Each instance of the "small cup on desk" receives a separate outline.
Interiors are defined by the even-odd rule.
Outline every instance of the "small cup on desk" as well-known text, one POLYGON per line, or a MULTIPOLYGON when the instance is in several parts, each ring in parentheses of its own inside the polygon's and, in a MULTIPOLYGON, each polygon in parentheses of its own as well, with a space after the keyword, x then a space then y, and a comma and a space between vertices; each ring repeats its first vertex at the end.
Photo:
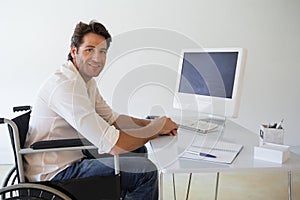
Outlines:
POLYGON ((284 130, 281 126, 279 127, 262 124, 260 127, 260 143, 258 144, 262 145, 266 143, 283 144, 284 142, 284 130))

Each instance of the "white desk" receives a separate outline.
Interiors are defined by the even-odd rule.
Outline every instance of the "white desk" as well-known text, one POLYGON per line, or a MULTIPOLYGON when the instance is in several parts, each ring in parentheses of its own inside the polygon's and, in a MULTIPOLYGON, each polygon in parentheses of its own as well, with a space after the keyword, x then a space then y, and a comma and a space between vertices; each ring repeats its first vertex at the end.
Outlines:
MULTIPOLYGON (((219 176, 219 172, 229 171, 256 170, 284 170, 289 172, 289 186, 288 190, 290 199, 292 199, 291 190, 291 170, 300 170, 300 148, 292 148, 289 160, 282 164, 274 163, 253 159, 254 146, 258 146, 258 135, 242 127, 231 121, 226 120, 224 132, 220 131, 213 132, 206 134, 197 133, 182 129, 178 129, 178 136, 172 137, 162 136, 151 141, 150 144, 153 152, 150 151, 150 157, 157 166, 160 172, 160 193, 162 199, 163 174, 190 173, 191 178, 192 173, 215 172, 217 173, 215 199, 217 199, 219 176), (204 161, 196 161, 183 159, 179 157, 190 144, 195 140, 202 139, 206 139, 206 138, 218 140, 218 139, 238 143, 243 145, 243 149, 231 165, 224 164, 220 164, 204 161)), ((188 185, 187 197, 189 191, 189 187, 188 185)))

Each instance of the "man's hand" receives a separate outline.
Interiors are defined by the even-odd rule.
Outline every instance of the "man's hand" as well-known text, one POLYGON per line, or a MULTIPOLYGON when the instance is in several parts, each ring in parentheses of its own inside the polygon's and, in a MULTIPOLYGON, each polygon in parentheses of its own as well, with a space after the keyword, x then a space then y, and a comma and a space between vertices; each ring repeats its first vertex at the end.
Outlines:
POLYGON ((169 118, 167 117, 161 117, 159 118, 158 118, 154 120, 153 119, 153 123, 157 123, 157 124, 160 128, 159 133, 158 131, 158 135, 163 135, 176 136, 177 134, 178 125, 169 118))

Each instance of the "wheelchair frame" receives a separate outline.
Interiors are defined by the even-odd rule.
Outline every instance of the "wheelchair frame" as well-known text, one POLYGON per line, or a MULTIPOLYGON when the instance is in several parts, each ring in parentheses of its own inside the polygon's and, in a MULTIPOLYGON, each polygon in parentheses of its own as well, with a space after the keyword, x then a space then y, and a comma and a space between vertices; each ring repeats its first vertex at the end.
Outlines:
MULTIPOLYGON (((58 151, 68 151, 90 149, 96 149, 96 147, 91 145, 85 146, 86 143, 77 144, 69 146, 60 146, 54 145, 55 149, 48 144, 55 144, 55 140, 47 141, 48 143, 46 148, 35 149, 29 148, 23 148, 24 141, 20 141, 21 136, 19 132, 25 130, 19 130, 18 124, 14 120, 20 117, 27 115, 28 119, 26 130, 25 135, 27 134, 31 110, 31 106, 21 106, 17 107, 14 107, 13 112, 22 111, 27 111, 27 112, 13 119, 0 118, 0 124, 8 124, 15 160, 15 167, 11 169, 6 177, 0 190, 0 195, 1 199, 19 199, 60 200, 68 200, 74 199, 78 200, 89 199, 121 199, 120 178, 120 174, 119 155, 114 155, 114 162, 115 176, 92 177, 58 181, 26 182, 23 164, 23 155, 27 154, 58 151), (111 183, 115 187, 116 194, 113 194, 114 197, 106 197, 107 194, 111 195, 109 192, 102 197, 97 196, 90 194, 90 190, 86 191, 88 196, 78 195, 79 193, 78 189, 85 186, 89 180, 94 185, 100 179, 106 184, 111 183)), ((70 143, 71 140, 64 140, 59 142, 70 143)))

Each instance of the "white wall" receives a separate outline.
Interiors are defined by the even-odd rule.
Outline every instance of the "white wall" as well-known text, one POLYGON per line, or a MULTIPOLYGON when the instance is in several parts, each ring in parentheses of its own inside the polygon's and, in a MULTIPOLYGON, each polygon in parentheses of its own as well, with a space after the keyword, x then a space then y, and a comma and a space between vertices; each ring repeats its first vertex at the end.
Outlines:
MULTIPOLYGON (((11 108, 16 105, 31 104, 40 85, 46 77, 65 61, 68 50, 70 37, 76 23, 80 20, 87 22, 93 18, 105 24, 113 36, 113 45, 110 50, 108 63, 103 75, 98 80, 104 96, 111 105, 118 111, 143 117, 150 112, 168 112, 171 108, 173 87, 175 82, 179 49, 199 46, 204 47, 228 47, 235 46, 247 48, 248 53, 240 113, 239 117, 235 121, 257 133, 260 123, 278 121, 284 118, 284 126, 286 130, 285 143, 292 145, 300 145, 299 123, 300 103, 300 81, 298 77, 300 73, 300 58, 299 54, 300 38, 300 2, 296 0, 226 0, 222 1, 214 0, 196 0, 192 1, 170 0, 154 0, 150 1, 132 0, 107 1, 51 0, 46 1, 34 0, 6 0, 0 2, 0 56, 1 60, 0 89, 1 98, 0 111, 0 116, 11 117, 11 108), (139 46, 152 48, 138 49, 139 46)), ((6 127, 0 126, 0 163, 8 163, 12 161, 8 138, 6 134, 6 127)))

